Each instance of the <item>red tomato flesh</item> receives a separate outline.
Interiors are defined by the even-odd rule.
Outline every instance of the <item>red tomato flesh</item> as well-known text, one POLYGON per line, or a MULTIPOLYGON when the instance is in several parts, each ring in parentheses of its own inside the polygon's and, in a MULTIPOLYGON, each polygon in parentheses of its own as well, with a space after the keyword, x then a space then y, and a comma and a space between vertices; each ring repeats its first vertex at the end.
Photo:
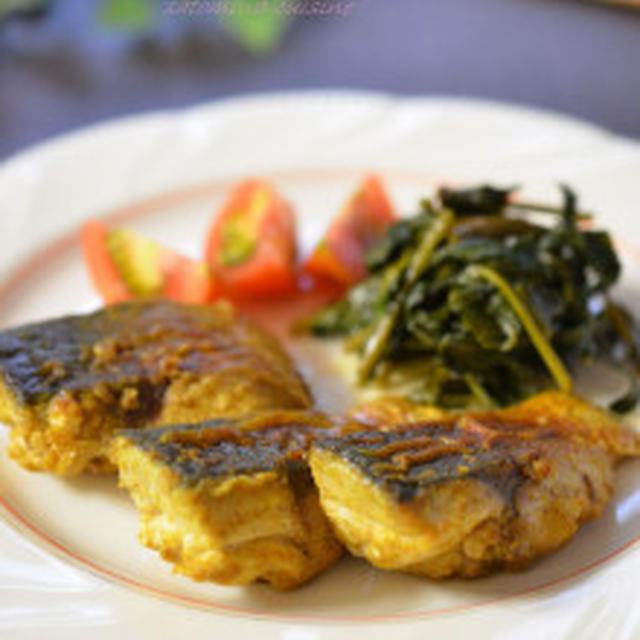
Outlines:
POLYGON ((358 188, 331 223, 324 237, 314 250, 302 270, 320 281, 327 280, 348 288, 366 276, 365 256, 367 252, 381 239, 390 225, 396 221, 397 217, 381 179, 377 175, 371 174, 366 176, 358 188))
POLYGON ((214 280, 206 263, 188 258, 134 232, 119 228, 112 229, 100 220, 90 220, 81 227, 80 236, 86 265, 94 285, 106 304, 110 304, 138 298, 164 298, 178 302, 195 304, 209 302, 215 298, 217 292, 214 280), (114 235, 119 237, 119 251, 114 252, 114 235), (126 250, 127 261, 123 263, 123 245, 126 250))
POLYGON ((84 258, 92 283, 106 304, 116 303, 131 299, 133 295, 121 277, 107 247, 107 241, 109 230, 106 224, 96 220, 90 220, 81 226, 80 235, 84 258))
POLYGON ((248 179, 237 185, 212 223, 207 238, 205 253, 206 259, 215 277, 222 285, 225 295, 238 299, 276 297, 293 293, 296 288, 295 263, 297 251, 294 214, 288 203, 266 182, 255 179, 248 179))
POLYGON ((217 289, 215 281, 207 264, 202 261, 198 261, 176 254, 163 257, 164 284, 162 293, 165 298, 187 304, 197 304, 213 301, 217 296, 217 289))

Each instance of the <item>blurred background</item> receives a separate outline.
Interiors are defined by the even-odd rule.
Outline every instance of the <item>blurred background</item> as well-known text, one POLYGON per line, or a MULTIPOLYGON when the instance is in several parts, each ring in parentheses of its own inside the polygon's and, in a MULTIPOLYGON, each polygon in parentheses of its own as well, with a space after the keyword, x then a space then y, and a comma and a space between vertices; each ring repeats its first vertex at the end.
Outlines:
POLYGON ((0 159, 41 139, 107 118, 149 110, 180 107, 232 95, 252 92, 320 87, 371 89, 406 94, 444 94, 480 97, 546 108, 577 116, 626 135, 640 137, 640 10, 633 9, 634 0, 619 5, 573 0, 41 0, 0 0, 0 159))

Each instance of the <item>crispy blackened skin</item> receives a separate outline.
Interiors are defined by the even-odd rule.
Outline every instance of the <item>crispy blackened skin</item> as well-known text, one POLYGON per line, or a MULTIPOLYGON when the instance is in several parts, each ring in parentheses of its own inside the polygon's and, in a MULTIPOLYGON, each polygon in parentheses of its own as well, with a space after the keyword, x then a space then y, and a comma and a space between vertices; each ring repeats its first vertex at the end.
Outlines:
POLYGON ((104 455, 114 429, 199 421, 219 417, 231 417, 265 409, 310 407, 311 399, 308 390, 276 339, 236 314, 229 305, 187 306, 157 300, 114 305, 88 315, 67 317, 0 332, 0 419, 14 427, 9 453, 25 467, 70 475, 86 470, 113 472, 104 455))
POLYGON ((424 490, 434 485, 461 479, 476 479, 488 484, 499 491, 507 502, 512 502, 514 492, 525 479, 521 469, 536 455, 536 447, 527 442, 534 430, 536 441, 557 437, 556 433, 532 425, 482 424, 475 420, 464 417, 394 427, 389 430, 361 431, 337 438, 319 440, 315 446, 341 455, 387 491, 399 502, 409 502, 417 499, 424 490))
POLYGON ((128 413, 128 420, 131 426, 147 419, 156 413, 160 405, 167 381, 152 375, 149 367, 145 367, 135 359, 135 344, 126 347, 126 356, 111 365, 107 358, 102 365, 99 344, 111 349, 107 341, 114 335, 113 330, 119 318, 128 323, 130 309, 113 308, 87 316, 72 316, 0 332, 0 372, 5 383, 20 404, 26 406, 43 405, 59 393, 81 391, 89 388, 98 389, 113 385, 135 385, 139 395, 136 410, 128 413))
MULTIPOLYGON (((330 439, 320 440, 314 445, 342 455, 401 501, 410 501, 418 497, 422 490, 435 484, 458 479, 477 479, 497 489, 510 501, 514 492, 527 477, 521 470, 537 457, 541 442, 555 440, 568 440, 601 446, 615 459, 640 454, 640 437, 632 431, 621 428, 609 414, 583 402, 557 392, 546 392, 505 410, 444 414, 440 417, 420 419, 420 412, 433 412, 431 408, 414 408, 415 415, 408 414, 408 422, 385 426, 384 413, 377 415, 378 425, 375 430, 361 431, 330 439)), ((353 410, 354 419, 366 421, 366 404, 361 411, 353 410)), ((409 405, 400 400, 398 405, 408 411, 409 405)), ((380 412, 384 409, 384 401, 379 401, 380 412)), ((400 416, 391 414, 399 422, 400 416)))
POLYGON ((306 469, 305 457, 312 443, 319 438, 326 438, 361 427, 334 419, 320 413, 308 411, 272 411, 246 419, 236 420, 214 420, 193 424, 178 425, 142 430, 126 430, 119 432, 118 436, 152 455, 155 459, 171 468, 181 479, 184 484, 193 485, 205 478, 223 478, 269 471, 281 465, 306 469))
MULTIPOLYGON (((220 314, 217 307, 189 306, 165 302, 146 302, 115 305, 88 315, 69 316, 0 332, 0 369, 6 382, 24 404, 30 404, 48 400, 61 391, 84 389, 103 383, 121 383, 129 381, 159 385, 172 373, 179 372, 198 374, 226 364, 225 360, 240 363, 253 361, 255 354, 250 351, 251 344, 235 342, 224 329, 229 326, 228 313, 220 314)), ((291 392, 308 402, 308 394, 299 384, 291 392)), ((150 396, 147 409, 152 410, 155 403, 150 396)), ((244 321, 234 317, 233 324, 243 325, 244 321)))

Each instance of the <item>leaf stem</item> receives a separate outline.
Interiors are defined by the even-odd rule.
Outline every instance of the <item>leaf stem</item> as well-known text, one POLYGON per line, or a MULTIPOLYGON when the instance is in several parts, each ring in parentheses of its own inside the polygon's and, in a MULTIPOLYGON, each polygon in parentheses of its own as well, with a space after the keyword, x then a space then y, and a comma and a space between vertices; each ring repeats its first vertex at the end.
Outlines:
MULTIPOLYGON (((563 208, 551 205, 533 202, 519 201, 509 201, 505 208, 517 209, 527 211, 533 211, 541 213, 547 213, 557 215, 563 215, 563 208)), ((593 218, 593 214, 586 212, 576 214, 576 219, 581 220, 589 220, 593 218)))
POLYGON ((497 272, 483 265, 476 264, 467 268, 466 272, 469 276, 486 280, 495 286, 511 307, 519 319, 533 344, 557 385, 559 389, 567 393, 572 391, 573 383, 570 375, 559 357, 543 334, 541 330, 521 299, 504 278, 497 272))
POLYGON ((430 226, 426 228, 418 246, 408 263, 405 280, 402 288, 385 316, 381 319, 376 328, 366 343, 362 361, 358 370, 358 379, 361 383, 370 378, 371 374, 381 358, 399 317, 405 300, 409 292, 425 270, 434 251, 440 243, 449 233, 455 221, 455 215, 451 210, 443 208, 430 226))

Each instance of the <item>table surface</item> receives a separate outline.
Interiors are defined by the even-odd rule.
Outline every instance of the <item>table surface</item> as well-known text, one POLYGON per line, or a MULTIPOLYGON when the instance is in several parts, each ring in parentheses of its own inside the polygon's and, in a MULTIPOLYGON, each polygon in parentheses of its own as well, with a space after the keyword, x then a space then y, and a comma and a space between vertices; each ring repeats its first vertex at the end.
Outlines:
POLYGON ((444 94, 487 98, 546 108, 574 115, 628 136, 640 137, 640 12, 569 0, 354 0, 350 16, 301 16, 291 25, 276 52, 260 58, 240 48, 208 18, 163 16, 155 36, 125 34, 95 27, 94 0, 57 0, 49 16, 35 21, 12 21, 0 26, 0 158, 53 135, 111 117, 150 110, 185 106, 230 95, 262 91, 318 87, 371 89, 406 94, 444 94))

